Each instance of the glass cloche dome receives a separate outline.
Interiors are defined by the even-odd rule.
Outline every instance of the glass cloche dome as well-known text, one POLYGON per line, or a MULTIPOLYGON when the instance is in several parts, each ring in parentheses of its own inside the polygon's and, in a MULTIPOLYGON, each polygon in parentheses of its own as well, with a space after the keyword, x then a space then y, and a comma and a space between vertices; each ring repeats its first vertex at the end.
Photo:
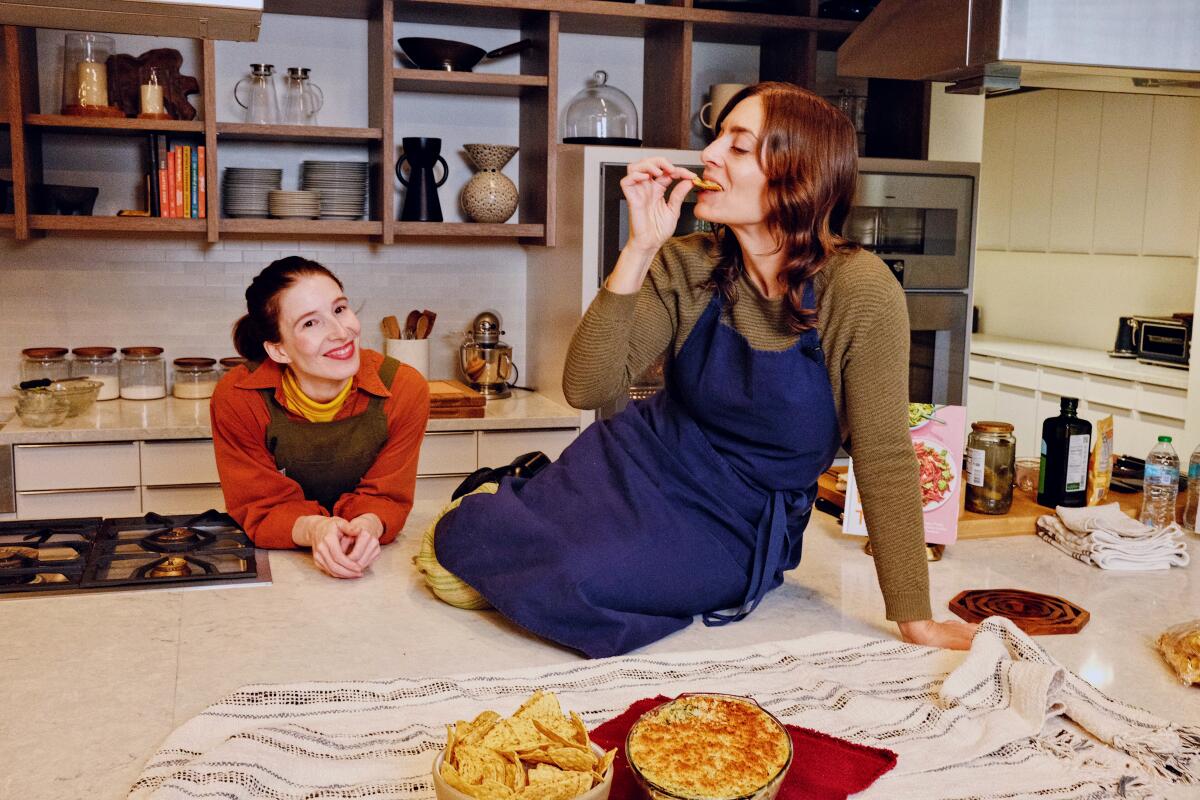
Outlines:
POLYGON ((640 146, 637 109, 629 96, 617 88, 607 85, 607 73, 600 69, 594 73, 588 87, 576 94, 568 105, 564 116, 563 133, 563 142, 567 144, 598 144, 632 146, 640 146))

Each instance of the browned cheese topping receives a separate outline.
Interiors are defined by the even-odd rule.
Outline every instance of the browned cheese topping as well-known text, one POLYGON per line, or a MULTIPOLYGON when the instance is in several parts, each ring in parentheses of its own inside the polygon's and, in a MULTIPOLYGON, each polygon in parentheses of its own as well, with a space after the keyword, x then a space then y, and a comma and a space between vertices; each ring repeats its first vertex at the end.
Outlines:
POLYGON ((700 178, 694 178, 692 182, 695 187, 705 190, 712 191, 723 191, 723 187, 718 183, 700 178))
POLYGON ((790 737, 773 719, 752 702, 729 697, 699 695, 680 698, 649 712, 635 724, 629 740, 629 760, 646 780, 676 796, 706 800, 720 800, 748 795, 768 784, 787 764, 790 753, 790 737))

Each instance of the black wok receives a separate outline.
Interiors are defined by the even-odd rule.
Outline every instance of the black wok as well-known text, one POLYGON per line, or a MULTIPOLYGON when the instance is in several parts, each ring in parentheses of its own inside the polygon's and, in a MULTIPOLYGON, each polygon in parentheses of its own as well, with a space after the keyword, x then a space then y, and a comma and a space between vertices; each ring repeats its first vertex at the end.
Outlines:
POLYGON ((517 53, 531 46, 532 40, 526 39, 490 51, 468 44, 444 39, 421 37, 405 37, 397 40, 405 56, 419 68, 424 69, 451 71, 471 71, 474 66, 484 59, 493 59, 517 53))

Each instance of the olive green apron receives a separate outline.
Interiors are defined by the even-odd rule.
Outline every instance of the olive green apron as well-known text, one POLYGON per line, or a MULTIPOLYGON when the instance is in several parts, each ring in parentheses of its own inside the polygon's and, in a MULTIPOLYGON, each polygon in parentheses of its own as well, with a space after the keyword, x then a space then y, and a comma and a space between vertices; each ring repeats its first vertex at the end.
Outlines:
MULTIPOLYGON (((331 514, 336 502, 341 496, 354 490, 374 463, 389 437, 383 397, 372 396, 365 413, 327 422, 314 422, 292 419, 275 398, 275 389, 260 389, 271 417, 265 432, 266 445, 281 473, 297 482, 303 490, 305 498, 317 502, 331 514)), ((384 385, 390 387, 401 362, 386 357, 379 370, 379 376, 384 385)), ((252 372, 258 364, 248 365, 252 372)))

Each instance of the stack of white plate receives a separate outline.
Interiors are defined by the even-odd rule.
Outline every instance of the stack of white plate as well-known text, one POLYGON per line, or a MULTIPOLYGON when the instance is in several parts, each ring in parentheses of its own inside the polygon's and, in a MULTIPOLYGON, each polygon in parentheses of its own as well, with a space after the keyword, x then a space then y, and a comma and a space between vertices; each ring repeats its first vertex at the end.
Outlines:
POLYGON ((320 192, 320 218, 325 219, 335 219, 354 220, 359 219, 366 213, 366 200, 369 162, 343 161, 303 161, 301 188, 320 192))
POLYGON ((268 193, 269 209, 270 216, 276 218, 295 218, 310 219, 319 218, 321 211, 321 196, 319 192, 313 191, 289 191, 273 190, 268 193))
POLYGON ((227 167, 224 172, 224 179, 222 193, 224 212, 227 217, 266 218, 269 212, 268 194, 273 190, 278 190, 281 185, 282 169, 227 167))

